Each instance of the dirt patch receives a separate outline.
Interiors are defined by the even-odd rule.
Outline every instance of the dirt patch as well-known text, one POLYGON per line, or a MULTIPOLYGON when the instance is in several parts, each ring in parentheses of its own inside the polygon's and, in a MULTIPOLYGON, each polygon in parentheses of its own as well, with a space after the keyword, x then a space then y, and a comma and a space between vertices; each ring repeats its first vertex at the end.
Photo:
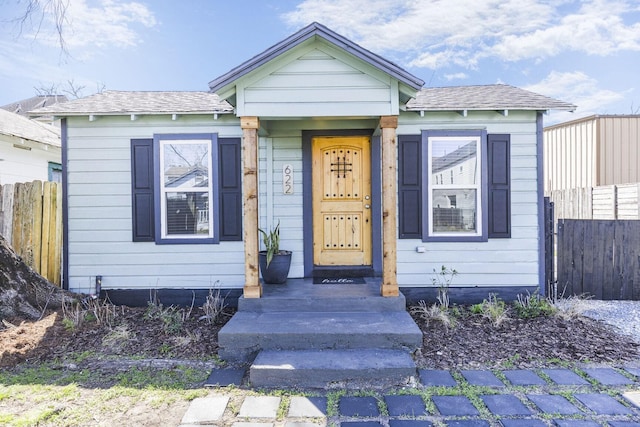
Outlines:
POLYGON ((512 317, 495 327, 488 319, 470 314, 463 308, 462 313, 453 327, 447 327, 441 322, 415 319, 423 331, 423 346, 417 358, 419 366, 427 368, 456 369, 485 367, 494 368, 529 368, 559 364, 587 362, 609 364, 640 359, 640 345, 630 338, 616 333, 612 327, 586 317, 577 317, 569 320, 556 316, 548 316, 525 319, 512 317))
MULTIPOLYGON (((568 320, 557 316, 551 316, 523 319, 514 316, 497 327, 481 316, 471 315, 466 308, 460 308, 454 327, 447 327, 438 321, 427 321, 414 316, 424 335, 423 346, 417 357, 420 366, 447 369, 470 367, 533 367, 540 364, 582 362, 609 363, 640 358, 640 346, 630 338, 617 334, 611 326, 580 316, 568 320)), ((109 325, 86 319, 80 327, 71 327, 60 311, 51 312, 38 321, 22 319, 7 319, 14 326, 0 325, 0 367, 11 367, 22 362, 36 363, 75 358, 84 353, 91 354, 93 361, 108 357, 194 360, 212 360, 218 355, 217 335, 219 330, 234 313, 234 309, 226 309, 219 321, 209 324, 194 311, 188 318, 173 325, 158 316, 150 316, 148 308, 118 307, 113 321, 109 325)))
POLYGON ((75 358, 84 353, 90 353, 98 358, 110 356, 120 356, 130 358, 188 359, 199 360, 214 358, 217 354, 217 335, 219 330, 233 314, 235 310, 227 308, 218 321, 212 323, 199 319, 200 315, 194 312, 188 318, 179 320, 175 317, 150 316, 148 308, 134 307, 117 307, 113 319, 108 323, 99 323, 93 318, 84 319, 80 326, 73 326, 70 320, 65 320, 62 311, 49 312, 38 321, 17 318, 7 319, 0 326, 0 367, 11 367, 22 362, 36 363, 75 358))

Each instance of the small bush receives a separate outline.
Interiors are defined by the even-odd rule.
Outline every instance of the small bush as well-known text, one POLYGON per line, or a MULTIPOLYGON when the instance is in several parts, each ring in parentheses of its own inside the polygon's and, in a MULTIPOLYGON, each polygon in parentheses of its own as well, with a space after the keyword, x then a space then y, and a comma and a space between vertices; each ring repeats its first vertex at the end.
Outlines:
POLYGON ((204 319, 210 324, 216 322, 219 318, 223 312, 223 311, 226 306, 225 302, 225 298, 220 296, 220 291, 218 288, 214 293, 213 289, 210 289, 205 301, 202 307, 201 307, 205 314, 199 318, 204 319))
POLYGON ((508 314, 509 310, 505 302, 496 296, 496 294, 490 293, 488 299, 483 300, 483 302, 471 306, 470 310, 472 314, 479 315, 491 321, 491 322, 495 327, 499 326, 510 318, 508 314))
POLYGON ((163 331, 168 334, 175 334, 181 331, 185 319, 183 317, 185 311, 174 306, 164 307, 161 303, 149 301, 144 315, 145 319, 152 320, 157 320, 161 322, 163 331))
POLYGON ((519 294, 517 300, 514 304, 516 314, 521 318, 528 319, 543 316, 549 316, 553 314, 557 311, 547 298, 541 297, 537 291, 533 294, 527 293, 526 296, 519 294))
MULTIPOLYGON (((410 308, 411 313, 425 320, 428 326, 430 321, 438 321, 448 328, 449 327, 454 327, 456 323, 455 314, 453 311, 446 308, 442 305, 436 304, 428 305, 424 300, 420 300, 417 305, 410 308)), ((457 312, 456 308, 455 312, 457 312)))

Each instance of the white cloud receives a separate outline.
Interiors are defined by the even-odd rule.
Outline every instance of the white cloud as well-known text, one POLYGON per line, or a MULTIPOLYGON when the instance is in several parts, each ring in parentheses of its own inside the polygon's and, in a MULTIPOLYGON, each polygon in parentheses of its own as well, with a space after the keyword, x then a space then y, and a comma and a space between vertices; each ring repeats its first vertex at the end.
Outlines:
POLYGON ((469 77, 468 74, 462 72, 458 72, 458 73, 449 74, 445 74, 444 76, 446 80, 450 81, 455 80, 461 80, 466 79, 469 77))
POLYGON ((408 65, 433 69, 451 65, 463 66, 472 69, 484 58, 496 58, 508 61, 524 59, 542 59, 572 51, 604 56, 623 50, 640 51, 640 22, 625 23, 625 18, 638 11, 633 0, 556 0, 552 1, 534 0, 304 0, 292 11, 282 17, 291 26, 300 27, 314 21, 320 22, 371 50, 381 53, 399 52, 409 56, 408 65))
POLYGON ((524 87, 524 89, 575 104, 579 106, 574 113, 560 112, 553 112, 544 122, 554 123, 606 112, 607 108, 624 99, 627 92, 617 92, 601 88, 597 80, 580 71, 566 72, 562 73, 554 71, 538 83, 524 87))
MULTIPOLYGON (((62 33, 66 46, 72 50, 80 48, 103 47, 113 46, 118 47, 128 47, 135 46, 141 42, 141 37, 137 27, 142 26, 148 28, 156 26, 156 20, 152 11, 146 6, 141 3, 124 0, 74 0, 68 2, 62 33)), ((32 36, 39 42, 52 46, 58 46, 58 35, 53 24, 53 17, 48 13, 46 16, 49 27, 41 28, 38 34, 32 36)))

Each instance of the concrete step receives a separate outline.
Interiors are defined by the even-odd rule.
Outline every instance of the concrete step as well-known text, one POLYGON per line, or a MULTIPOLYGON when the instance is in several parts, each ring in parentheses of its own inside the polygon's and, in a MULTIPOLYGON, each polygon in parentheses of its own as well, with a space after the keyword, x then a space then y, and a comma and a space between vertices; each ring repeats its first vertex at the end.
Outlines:
POLYGON ((288 351, 266 350, 259 353, 250 369, 250 382, 253 387, 319 388, 368 388, 372 386, 386 388, 386 387, 407 385, 417 374, 415 363, 406 351, 383 349, 351 349, 347 350, 310 350, 288 351))
MULTIPOLYGON (((265 312, 360 312, 393 311, 406 311, 406 298, 401 294, 396 297, 383 297, 379 295, 357 295, 345 295, 344 288, 333 292, 334 297, 324 296, 315 298, 313 294, 307 295, 271 295, 267 298, 248 298, 240 297, 238 301, 238 311, 265 312)), ((329 292, 329 286, 324 286, 323 292, 329 292)))
POLYGON ((406 298, 401 294, 397 297, 382 297, 380 291, 381 282, 379 278, 366 278, 366 283, 362 284, 337 285, 314 285, 312 279, 289 279, 286 284, 278 285, 264 285, 263 290, 264 294, 262 298, 240 298, 238 302, 238 311, 273 312, 291 311, 312 312, 333 312, 402 311, 406 310, 406 298))
POLYGON ((264 313, 239 311, 218 333, 219 355, 222 359, 232 362, 247 362, 261 350, 313 350, 373 348, 403 350, 410 353, 422 345, 422 333, 407 311, 397 312, 274 312, 264 313))

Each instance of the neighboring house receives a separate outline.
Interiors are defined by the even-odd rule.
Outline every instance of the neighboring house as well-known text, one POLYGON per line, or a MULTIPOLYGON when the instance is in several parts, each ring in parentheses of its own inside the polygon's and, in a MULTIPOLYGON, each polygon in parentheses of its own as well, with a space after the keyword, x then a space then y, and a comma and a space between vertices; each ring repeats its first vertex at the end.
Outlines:
POLYGON ((126 290, 132 299, 137 295, 148 297, 150 290, 171 288, 190 298, 192 290, 206 291, 218 282, 250 299, 262 296, 258 270, 258 227, 266 229, 280 222, 282 248, 294 251, 289 278, 307 278, 329 274, 379 276, 382 296, 396 296, 401 289, 410 299, 433 291, 432 276, 444 266, 458 270, 451 292, 474 292, 482 298, 492 291, 511 295, 544 286, 542 154, 543 113, 549 109, 574 110, 573 105, 507 85, 425 88, 421 79, 315 22, 209 83, 210 92, 106 92, 35 111, 62 118, 64 157, 65 228, 65 288, 80 292, 92 292, 99 275, 103 290, 126 290))
POLYGON ((37 180, 48 181, 61 181, 61 151, 60 132, 59 128, 29 119, 17 114, 0 109, 0 185, 37 180))
MULTIPOLYGON (((29 112, 35 109, 46 107, 59 103, 67 102, 68 98, 64 95, 39 95, 9 104, 0 107, 1 109, 29 118, 29 112)), ((35 120, 48 124, 55 125, 52 115, 44 115, 33 118, 35 120)))
POLYGON ((545 192, 619 184, 636 183, 640 182, 640 115, 595 115, 546 127, 544 133, 545 192))

